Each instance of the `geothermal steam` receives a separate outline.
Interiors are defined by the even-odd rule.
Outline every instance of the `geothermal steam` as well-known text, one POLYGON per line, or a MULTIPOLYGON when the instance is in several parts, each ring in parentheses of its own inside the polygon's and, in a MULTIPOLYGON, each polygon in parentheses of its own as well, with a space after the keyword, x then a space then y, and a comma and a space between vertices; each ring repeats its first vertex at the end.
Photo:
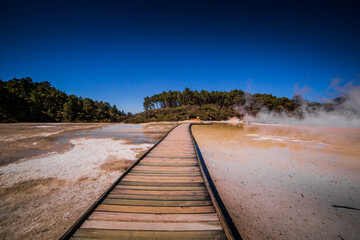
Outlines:
POLYGON ((354 80, 342 85, 343 80, 339 79, 333 79, 331 84, 328 89, 341 96, 334 99, 323 99, 323 104, 319 104, 314 108, 311 103, 298 97, 299 108, 295 112, 298 114, 283 112, 276 112, 265 109, 261 109, 259 113, 255 117, 247 116, 247 120, 251 122, 275 124, 297 125, 316 126, 338 127, 355 128, 360 128, 360 80, 354 80))

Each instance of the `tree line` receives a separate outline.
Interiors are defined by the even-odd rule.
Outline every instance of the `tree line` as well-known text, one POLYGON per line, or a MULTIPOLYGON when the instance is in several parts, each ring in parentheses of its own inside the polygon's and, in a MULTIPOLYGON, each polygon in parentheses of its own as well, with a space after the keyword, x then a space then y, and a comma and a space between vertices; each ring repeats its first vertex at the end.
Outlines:
POLYGON ((127 116, 124 112, 117 109, 116 105, 111 106, 108 102, 99 101, 95 101, 91 99, 78 97, 74 95, 68 95, 52 86, 49 82, 45 81, 41 82, 33 82, 32 78, 28 78, 14 79, 7 81, 0 80, 0 122, 15 122, 26 121, 33 122, 37 121, 42 122, 61 122, 66 121, 77 122, 114 122, 123 121, 127 116))
POLYGON ((226 91, 212 91, 210 92, 205 90, 197 91, 198 90, 193 91, 186 87, 184 91, 173 91, 163 92, 159 94, 156 94, 150 97, 145 97, 143 104, 144 110, 171 108, 183 106, 203 106, 209 104, 217 105, 220 108, 225 108, 242 107, 244 111, 255 114, 262 108, 266 108, 271 111, 285 111, 292 112, 301 105, 300 96, 296 96, 292 99, 284 97, 279 98, 270 94, 252 94, 236 89, 228 92, 226 91))

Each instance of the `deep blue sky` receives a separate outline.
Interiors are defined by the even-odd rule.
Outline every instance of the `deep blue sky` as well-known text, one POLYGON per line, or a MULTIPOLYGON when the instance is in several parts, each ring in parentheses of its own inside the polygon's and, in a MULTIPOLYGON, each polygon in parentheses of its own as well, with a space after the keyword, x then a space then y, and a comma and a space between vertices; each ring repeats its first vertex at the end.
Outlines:
POLYGON ((138 112, 142 110, 143 97, 168 90, 182 90, 186 87, 199 90, 225 90, 240 89, 254 93, 270 93, 277 96, 293 97, 295 89, 307 85, 314 90, 304 94, 312 101, 325 96, 331 78, 355 79, 360 73, 360 10, 355 1, 294 1, 198 1, 194 0, 142 1, 131 0, 127 1, 54 1, 33 1, 0 0, 0 79, 5 80, 30 76, 35 81, 49 81, 57 88, 67 93, 109 102, 126 111, 138 112))

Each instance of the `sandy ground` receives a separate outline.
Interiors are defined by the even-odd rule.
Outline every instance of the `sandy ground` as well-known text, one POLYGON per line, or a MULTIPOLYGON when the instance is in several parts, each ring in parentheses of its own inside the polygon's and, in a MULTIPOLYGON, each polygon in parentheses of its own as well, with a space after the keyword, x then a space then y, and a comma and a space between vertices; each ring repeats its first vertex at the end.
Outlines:
POLYGON ((293 126, 249 125, 242 127, 236 125, 217 124, 212 126, 193 126, 193 133, 198 143, 215 184, 243 239, 359 239, 360 233, 360 210, 333 207, 344 206, 360 209, 360 129, 321 128, 293 126))
MULTIPOLYGON (((92 132, 88 132, 86 137, 69 138, 67 143, 54 143, 55 139, 76 133, 79 129, 86 130, 95 129, 109 125, 85 124, 9 124, 0 126, 0 143, 3 149, 11 149, 11 151, 3 155, 3 163, 0 167, 0 239, 56 239, 60 237, 117 178, 140 156, 154 144, 147 143, 136 143, 116 137, 100 137, 98 129, 96 137, 91 136, 92 132), (34 151, 28 151, 29 146, 37 146, 34 151), (8 161, 6 155, 13 160, 8 161), (55 151, 53 145, 58 145, 55 151)), ((155 141, 165 134, 174 124, 160 124, 139 125, 135 128, 128 129, 124 126, 124 131, 137 134, 142 137, 147 136, 151 141, 155 141)))

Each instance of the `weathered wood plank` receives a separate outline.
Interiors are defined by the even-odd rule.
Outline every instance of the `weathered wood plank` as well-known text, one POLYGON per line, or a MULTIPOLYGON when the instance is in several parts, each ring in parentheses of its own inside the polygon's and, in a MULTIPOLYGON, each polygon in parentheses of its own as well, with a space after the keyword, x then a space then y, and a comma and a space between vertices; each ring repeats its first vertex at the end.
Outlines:
POLYGON ((80 227, 83 229, 101 229, 124 230, 132 230, 155 231, 190 231, 223 230, 219 222, 195 222, 189 223, 185 222, 183 223, 161 222, 160 223, 156 222, 137 222, 115 221, 106 221, 88 220, 80 227))
POLYGON ((142 172, 138 173, 140 172, 136 172, 134 173, 129 173, 128 176, 165 176, 169 177, 186 176, 203 176, 199 173, 185 173, 181 174, 167 173, 148 173, 150 172, 144 173, 142 172))
POLYGON ((186 163, 176 162, 178 163, 170 162, 144 162, 139 165, 140 166, 148 166, 165 167, 187 167, 198 166, 198 164, 196 163, 186 163))
POLYGON ((110 193, 125 194, 136 194, 159 195, 208 195, 208 193, 206 190, 202 191, 164 191, 146 190, 140 190, 122 189, 115 189, 110 193))
POLYGON ((218 222, 219 220, 216 214, 212 213, 206 214, 154 214, 132 213, 121 213, 107 212, 95 211, 89 218, 89 220, 113 221, 130 221, 153 222, 218 222))
POLYGON ((145 195, 135 194, 122 194, 110 193, 107 198, 112 199, 110 198, 119 199, 136 199, 141 200, 139 199, 146 200, 156 200, 160 201, 179 200, 208 200, 210 199, 209 195, 151 195, 143 194, 145 195))
POLYGON ((138 170, 132 170, 130 174, 141 173, 145 173, 162 174, 182 174, 201 173, 199 168, 199 170, 195 171, 168 171, 164 170, 156 171, 138 170))
POLYGON ((176 187, 158 186, 138 186, 118 185, 114 188, 116 189, 120 189, 145 190, 165 191, 205 191, 207 190, 206 187, 202 186, 188 187, 180 186, 176 187))
POLYGON ((196 166, 198 166, 198 162, 193 160, 184 159, 184 161, 179 160, 175 160, 167 159, 163 158, 165 159, 163 161, 159 160, 153 160, 155 161, 149 160, 139 163, 138 167, 139 166, 141 166, 143 164, 181 164, 196 164, 196 166))
POLYGON ((126 181, 122 181, 118 184, 121 185, 127 185, 144 186, 169 186, 167 187, 174 186, 204 186, 206 185, 202 182, 190 182, 172 183, 154 182, 138 182, 126 181))
POLYGON ((197 159, 191 158, 183 158, 179 159, 173 158, 165 159, 167 158, 145 158, 141 160, 141 163, 148 162, 194 162, 198 163, 197 159))
POLYGON ((151 183, 154 181, 156 181, 158 183, 165 183, 163 184, 170 183, 200 183, 204 182, 203 179, 176 179, 175 177, 173 178, 159 179, 143 178, 137 177, 139 178, 133 177, 135 178, 127 178, 126 181, 129 182, 147 182, 151 183))
POLYGON ((174 153, 174 152, 187 154, 188 153, 194 154, 195 152, 194 148, 190 149, 191 148, 187 149, 173 148, 164 148, 158 147, 154 149, 150 152, 155 153, 161 152, 168 153, 174 153))
POLYGON ((82 240, 87 238, 90 239, 98 238, 99 239, 130 239, 141 240, 145 239, 172 240, 181 240, 185 239, 194 240, 206 240, 210 239, 221 240, 227 239, 225 234, 223 230, 213 231, 152 231, 135 231, 113 230, 89 229, 79 229, 74 236, 74 237, 82 240))
POLYGON ((197 177, 190 176, 186 177, 171 177, 171 178, 164 176, 126 176, 124 179, 124 181, 140 182, 153 182, 151 181, 168 183, 177 182, 202 182, 204 181, 202 177, 199 176, 197 177))
POLYGON ((212 202, 208 200, 186 200, 182 201, 176 200, 160 201, 156 200, 130 199, 122 199, 106 198, 103 202, 103 204, 115 205, 138 206, 149 206, 170 207, 178 207, 199 206, 208 206, 212 205, 212 202))
POLYGON ((158 158, 175 158, 179 159, 183 158, 187 159, 190 158, 194 158, 195 160, 196 156, 195 154, 169 154, 165 155, 157 154, 151 154, 151 153, 147 155, 150 159, 151 157, 158 158))
POLYGON ((144 166, 138 165, 140 166, 137 166, 133 169, 140 170, 146 170, 150 171, 152 170, 159 171, 157 170, 172 171, 195 171, 199 170, 199 167, 156 167, 144 166))
MULTIPOLYGON (((183 152, 194 152, 194 147, 192 146, 190 147, 178 147, 177 146, 176 151, 183 152)), ((174 150, 174 145, 173 147, 157 146, 155 150, 161 150, 170 151, 174 150)))
POLYGON ((139 213, 165 213, 169 214, 174 213, 172 214, 179 213, 215 213, 215 210, 213 206, 207 206, 185 207, 161 207, 139 206, 126 206, 114 205, 100 204, 97 209, 99 211, 118 212, 139 213))

